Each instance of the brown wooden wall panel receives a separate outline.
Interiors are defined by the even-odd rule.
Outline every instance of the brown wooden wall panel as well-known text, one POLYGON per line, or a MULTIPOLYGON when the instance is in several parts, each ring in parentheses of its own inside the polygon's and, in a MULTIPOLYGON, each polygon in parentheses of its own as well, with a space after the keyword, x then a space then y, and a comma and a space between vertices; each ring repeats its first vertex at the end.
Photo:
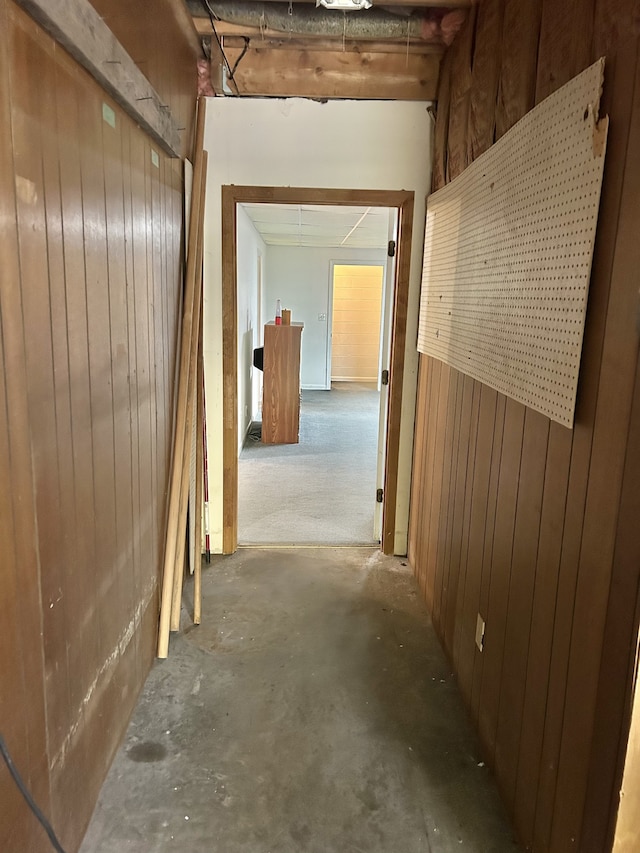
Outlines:
POLYGON ((168 106, 179 128, 182 145, 181 156, 190 156, 195 125, 193 102, 196 95, 197 81, 196 60, 203 57, 202 49, 190 15, 183 0, 137 0, 134 15, 129 0, 89 0, 137 65, 168 106))
POLYGON ((486 0, 479 6, 476 31, 477 47, 473 55, 468 138, 468 162, 471 162, 493 144, 495 132, 497 94, 501 64, 502 33, 504 14, 504 0, 486 0))
POLYGON ((460 686, 467 703, 471 705, 472 677, 476 650, 475 639, 476 617, 480 609, 480 586, 482 570, 482 548, 485 536, 485 524, 487 516, 491 454, 486 450, 493 447, 497 394, 492 388, 478 384, 479 404, 477 419, 473 472, 466 489, 471 498, 466 550, 463 555, 461 570, 464 574, 463 597, 461 608, 462 618, 456 618, 456 639, 453 656, 456 664, 460 686))
POLYGON ((495 764, 510 806, 513 810, 516 788, 528 659, 531 642, 530 634, 527 628, 531 623, 538 551, 541 535, 541 516, 550 424, 549 419, 534 410, 527 409, 525 415, 515 519, 502 669, 495 752, 495 764))
POLYGON ((447 142, 447 158, 446 181, 450 181, 463 171, 469 163, 469 155, 467 141, 468 137, 474 38, 474 31, 477 14, 477 6, 470 9, 456 41, 456 49, 453 53, 450 76, 449 128, 447 142))
POLYGON ((450 85, 451 75, 451 68, 454 55, 453 51, 448 51, 441 61, 439 76, 437 104, 436 118, 434 134, 434 145, 432 171, 432 190, 435 191, 445 185, 447 170, 447 159, 449 124, 451 89, 450 85))
POLYGON ((455 671, 522 842, 537 853, 606 853, 611 844, 629 710, 631 659, 638 627, 640 568, 629 519, 637 507, 637 475, 632 437, 639 338, 636 320, 638 251, 638 199, 640 188, 636 153, 640 145, 639 15, 636 3, 601 0, 532 0, 524 2, 481 0, 473 34, 463 30, 444 58, 441 92, 444 104, 436 125, 434 189, 464 169, 463 144, 470 159, 479 154, 494 122, 499 137, 530 108, 607 51, 602 109, 611 122, 583 348, 575 427, 572 432, 484 387, 469 387, 458 373, 422 356, 419 391, 409 557, 455 671), (474 647, 477 613, 487 621, 484 652, 474 647))
POLYGON ((439 370, 433 371, 437 381, 437 394, 435 398, 434 411, 435 419, 433 431, 434 442, 430 470, 430 487, 431 497, 430 510, 425 521, 426 528, 422 528, 427 550, 426 559, 427 570, 426 579, 427 598, 430 602, 434 615, 437 611, 436 596, 436 578, 438 571, 437 557, 440 544, 438 538, 441 509, 446 502, 447 491, 443 494, 443 484, 447 488, 449 483, 444 483, 444 451, 446 440, 446 424, 455 412, 455 402, 452 409, 451 401, 456 399, 450 384, 451 371, 447 365, 441 364, 439 370))
MULTIPOLYGON (((469 542, 471 533, 471 515, 473 496, 473 487, 480 420, 480 409, 482 385, 465 376, 465 381, 468 385, 468 391, 471 395, 471 409, 469 415, 469 427, 468 450, 466 456, 466 470, 464 474, 464 486, 462 490, 463 505, 462 510, 462 529, 460 537, 460 554, 457 560, 453 555, 450 561, 449 572, 455 587, 455 597, 451 594, 447 603, 447 617, 445 627, 445 640, 452 649, 453 662, 459 667, 461 645, 462 623, 455 615, 464 609, 465 605, 469 542), (455 570, 459 564, 459 572, 455 570)), ((454 538, 458 538, 454 529, 454 538)))
MULTIPOLYGON (((637 234, 640 173, 637 154, 640 143, 640 70, 636 61, 635 75, 630 78, 619 75, 617 83, 636 92, 631 112, 631 122, 610 285, 593 433, 593 439, 571 642, 562 744, 558 772, 558 796, 562 797, 563 809, 556 808, 552 834, 552 846, 559 850, 580 834, 591 753, 586 749, 597 727, 597 697, 600 659, 603 654, 608 600, 611 588, 612 570, 638 348, 637 288, 630 285, 640 264, 640 245, 633 235, 637 234), (563 793, 566 789, 573 791, 570 798, 563 793)), ((597 766, 592 771, 602 773, 602 766, 597 766)))
POLYGON ((504 0, 500 72, 495 113, 495 139, 499 138, 534 106, 535 99, 539 34, 542 0, 504 0))
MULTIPOLYGON (((27 186, 21 183, 16 189, 11 133, 11 57, 6 39, 0 39, 0 217, 3 223, 0 229, 0 358, 3 368, 0 383, 0 484, 0 533, 3 545, 0 560, 0 616, 3 634, 0 661, 0 730, 25 778, 46 811, 50 811, 50 787, 45 708, 43 658, 40 636, 42 629, 42 611, 38 593, 38 563, 35 541, 36 534, 32 460, 28 436, 29 416, 26 390, 26 358, 24 328, 21 321, 23 308, 20 284, 20 259, 17 223, 15 219, 17 192, 27 186)), ((40 849, 42 841, 39 829, 30 819, 30 813, 10 778, 5 766, 0 767, 0 798, 4 817, 0 825, 0 848, 34 852, 40 849), (14 821, 4 820, 6 813, 14 814, 14 821)), ((0 3, 0 33, 6 32, 8 26, 6 6, 0 3)))
MULTIPOLYGON (((182 163, 157 152, 157 166, 150 140, 38 26, 9 0, 0 0, 0 202, 1 318, 0 515, 3 555, 0 563, 1 665, 0 728, 18 765, 68 850, 76 850, 152 659, 157 625, 157 590, 172 428, 174 370, 182 270, 182 163), (115 113, 115 127, 102 119, 104 103, 115 113)), ((40 852, 44 839, 3 768, 0 772, 0 849, 40 852)), ((163 43, 164 81, 191 117, 196 102, 190 85, 170 69, 171 44, 163 43)), ((194 47, 173 35, 178 54, 194 47)))
MULTIPOLYGON (((620 751, 616 771, 621 775, 624 767, 624 824, 614 826, 614 816, 621 799, 618 785, 603 785, 600 775, 591 774, 581 834, 588 840, 586 848, 590 853, 609 847, 614 834, 622 849, 631 851, 638 836, 638 812, 637 808, 638 786, 637 762, 638 720, 631 716, 633 705, 638 706, 636 661, 628 661, 628 639, 636 628, 640 616, 639 582, 637 568, 640 563, 640 538, 637 532, 637 524, 640 517, 640 367, 640 353, 639 349, 627 448, 611 590, 608 608, 609 614, 619 614, 628 610, 625 605, 628 600, 637 600, 639 604, 631 616, 627 613, 625 620, 608 618, 605 650, 602 657, 598 707, 603 709, 595 735, 592 761, 604 766, 611 760, 604 735, 619 730, 620 751), (593 821, 592 813, 605 796, 612 805, 612 819, 604 831, 593 821), (621 670, 626 660, 628 680, 626 690, 621 690, 621 670), (629 753, 625 756, 627 741, 629 741, 629 753)), ((613 779, 619 778, 614 772, 613 779)))
POLYGON ((596 59, 591 52, 595 0, 542 0, 542 13, 538 51, 536 98, 536 104, 559 88, 596 59))

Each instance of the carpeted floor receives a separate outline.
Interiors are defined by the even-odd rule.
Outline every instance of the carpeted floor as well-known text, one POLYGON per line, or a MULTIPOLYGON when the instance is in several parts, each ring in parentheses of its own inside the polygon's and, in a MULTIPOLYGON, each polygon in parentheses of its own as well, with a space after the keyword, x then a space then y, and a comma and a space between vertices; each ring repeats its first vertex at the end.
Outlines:
POLYGON ((379 395, 376 386, 356 383, 334 383, 331 391, 303 391, 300 421, 300 443, 296 445, 266 445, 248 436, 239 460, 239 504, 238 537, 240 544, 322 544, 339 545, 372 544, 377 452, 379 395))

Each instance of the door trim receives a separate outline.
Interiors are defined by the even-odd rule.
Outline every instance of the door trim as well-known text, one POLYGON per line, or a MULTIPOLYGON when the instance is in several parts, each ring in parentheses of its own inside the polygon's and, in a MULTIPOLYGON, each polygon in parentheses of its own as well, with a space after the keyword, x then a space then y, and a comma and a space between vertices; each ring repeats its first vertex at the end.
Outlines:
POLYGON ((395 293, 391 329, 391 344, 384 497, 381 549, 386 554, 392 554, 394 549, 400 431, 405 353, 414 199, 413 191, 399 191, 222 185, 222 300, 223 426, 223 554, 231 554, 237 549, 238 498, 237 405, 237 203, 268 203, 315 204, 398 208, 398 243, 396 253, 395 293))

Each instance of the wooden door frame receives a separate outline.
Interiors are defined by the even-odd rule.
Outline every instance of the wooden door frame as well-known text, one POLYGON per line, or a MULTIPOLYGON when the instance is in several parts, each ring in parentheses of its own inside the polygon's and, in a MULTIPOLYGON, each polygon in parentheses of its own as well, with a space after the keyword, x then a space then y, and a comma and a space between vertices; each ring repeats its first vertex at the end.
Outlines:
POLYGON ((237 349, 237 203, 292 204, 308 204, 334 206, 364 206, 394 208, 398 209, 398 232, 394 302, 391 329, 391 337, 383 518, 381 548, 385 554, 392 554, 394 549, 400 434, 407 320, 414 199, 413 191, 361 190, 222 185, 222 287, 223 415, 223 554, 231 554, 237 549, 238 491, 237 349))

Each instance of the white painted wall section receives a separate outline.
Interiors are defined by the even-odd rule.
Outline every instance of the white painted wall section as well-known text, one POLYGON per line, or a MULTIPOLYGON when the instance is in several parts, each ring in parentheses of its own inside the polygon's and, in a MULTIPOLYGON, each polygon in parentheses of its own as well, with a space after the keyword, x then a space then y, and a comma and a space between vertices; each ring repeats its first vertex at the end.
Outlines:
POLYGON ((276 299, 280 298, 283 306, 292 309, 292 320, 305 323, 302 339, 301 366, 301 384, 304 389, 330 389, 330 379, 327 368, 329 322, 331 314, 330 295, 331 261, 356 261, 364 264, 384 263, 386 256, 386 246, 379 250, 267 246, 267 274, 265 278, 265 290, 266 320, 272 319, 270 311, 274 312, 276 299))
POLYGON ((415 191, 415 200, 402 419, 400 436, 399 483, 396 519, 395 553, 406 553, 415 397, 418 359, 416 347, 417 322, 423 246, 425 201, 430 185, 432 128, 426 102, 332 101, 325 103, 302 99, 211 98, 207 104, 205 146, 209 153, 205 225, 204 292, 204 350, 206 378, 211 546, 215 553, 222 550, 222 329, 221 190, 222 184, 415 191))
POLYGON ((238 296, 237 308, 238 328, 237 344, 238 350, 238 454, 251 421, 257 414, 257 393, 254 395, 254 383, 257 390, 258 380, 253 374, 258 372, 253 366, 253 349, 258 346, 261 339, 259 326, 258 281, 262 259, 262 274, 264 274, 264 260, 266 253, 266 245, 244 209, 239 205, 237 213, 237 245, 238 249, 237 266, 238 296))

